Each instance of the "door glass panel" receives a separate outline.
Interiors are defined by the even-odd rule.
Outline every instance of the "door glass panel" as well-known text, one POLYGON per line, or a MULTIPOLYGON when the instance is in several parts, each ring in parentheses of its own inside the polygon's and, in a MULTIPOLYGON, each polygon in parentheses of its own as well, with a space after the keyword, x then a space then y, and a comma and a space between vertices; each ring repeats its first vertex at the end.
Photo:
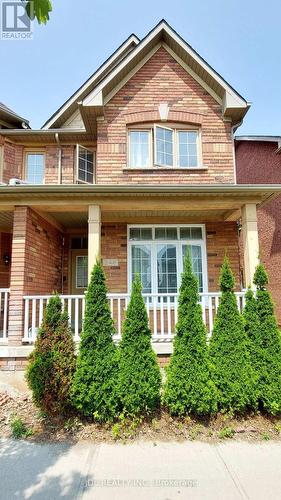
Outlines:
POLYGON ((76 259, 76 288, 86 288, 88 284, 88 257, 86 256, 77 256, 76 259))
POLYGON ((136 245, 134 244, 131 249, 132 254, 132 282, 137 274, 139 274, 142 284, 142 293, 151 293, 151 249, 150 245, 136 245))
POLYGON ((157 277, 158 293, 177 293, 177 250, 176 245, 170 244, 165 245, 157 245, 157 277))
POLYGON ((197 278, 198 279, 199 287, 199 292, 203 292, 203 276, 202 255, 202 249, 200 245, 189 245, 183 244, 182 246, 182 250, 183 258, 183 260, 186 254, 188 248, 189 249, 193 272, 197 278))

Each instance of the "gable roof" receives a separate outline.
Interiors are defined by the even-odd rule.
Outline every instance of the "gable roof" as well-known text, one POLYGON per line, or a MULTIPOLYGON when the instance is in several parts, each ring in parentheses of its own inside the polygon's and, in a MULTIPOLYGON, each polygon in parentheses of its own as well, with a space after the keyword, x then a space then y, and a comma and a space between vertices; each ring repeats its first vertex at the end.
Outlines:
POLYGON ((234 124, 239 123, 243 118, 249 108, 250 104, 181 37, 166 21, 162 20, 140 41, 135 35, 131 35, 127 40, 68 101, 44 124, 42 128, 60 127, 74 111, 80 108, 85 124, 87 120, 87 107, 91 107, 97 115, 103 106, 126 81, 135 72, 155 53, 161 45, 218 101, 221 105, 224 116, 231 118, 234 124))

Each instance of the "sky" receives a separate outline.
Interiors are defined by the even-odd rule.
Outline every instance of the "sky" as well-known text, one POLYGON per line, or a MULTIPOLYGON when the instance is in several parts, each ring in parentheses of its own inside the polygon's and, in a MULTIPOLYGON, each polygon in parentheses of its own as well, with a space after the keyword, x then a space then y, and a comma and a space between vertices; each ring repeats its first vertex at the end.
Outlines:
POLYGON ((244 97, 253 104, 236 134, 281 135, 281 31, 280 27, 281 9, 280 0, 226 0, 142 0, 133 4, 132 0, 53 0, 53 11, 45 27, 35 23, 33 40, 0 40, 0 100, 29 121, 33 128, 39 128, 131 33, 143 37, 163 18, 217 71, 244 97))

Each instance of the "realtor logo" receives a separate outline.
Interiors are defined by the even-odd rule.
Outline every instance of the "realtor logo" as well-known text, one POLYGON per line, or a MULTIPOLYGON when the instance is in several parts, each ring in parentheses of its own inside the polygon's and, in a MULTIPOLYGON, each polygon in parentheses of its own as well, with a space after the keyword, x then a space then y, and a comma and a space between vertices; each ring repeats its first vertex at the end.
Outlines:
POLYGON ((33 38, 32 23, 26 12, 26 8, 27 2, 17 1, 7 1, 3 0, 1 4, 1 38, 9 40, 27 40, 33 38))

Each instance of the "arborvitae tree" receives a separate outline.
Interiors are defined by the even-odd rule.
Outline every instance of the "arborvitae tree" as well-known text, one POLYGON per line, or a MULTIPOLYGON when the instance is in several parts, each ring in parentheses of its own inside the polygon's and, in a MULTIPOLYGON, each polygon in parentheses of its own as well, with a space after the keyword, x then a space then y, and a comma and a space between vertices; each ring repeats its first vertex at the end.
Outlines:
POLYGON ((259 392, 260 388, 259 380, 262 355, 261 342, 261 335, 259 318, 257 310, 257 303, 254 294, 253 290, 249 288, 245 295, 245 306, 243 312, 245 331, 248 337, 249 343, 250 359, 254 374, 255 399, 257 407, 259 402, 260 396, 259 392))
POLYGON ((117 369, 116 348, 113 341, 113 337, 115 331, 107 297, 107 288, 105 282, 105 276, 101 263, 97 262, 94 267, 92 272, 85 299, 85 314, 82 334, 77 362, 77 367, 74 378, 72 389, 72 398, 74 406, 85 416, 90 416, 99 421, 108 421, 113 419, 116 415, 117 409, 116 389, 117 369))
POLYGON ((132 285, 132 290, 130 302, 128 306, 124 323, 122 337, 119 348, 119 365, 118 388, 118 395, 120 399, 123 413, 131 416, 135 416, 147 413, 157 408, 160 402, 160 396, 161 376, 156 356, 151 345, 151 332, 148 323, 148 317, 141 291, 142 289, 140 278, 137 275, 132 285))
POLYGON ((254 375, 250 361, 249 344, 247 336, 245 332, 243 318, 239 312, 235 295, 233 290, 235 282, 227 257, 225 257, 220 276, 220 287, 222 295, 214 323, 213 331, 210 343, 210 353, 214 371, 214 380, 218 389, 218 405, 220 410, 242 412, 251 407, 255 406, 254 375))
POLYGON ((32 390, 34 403, 43 410, 50 414, 66 413, 71 407, 70 398, 70 389, 75 368, 76 359, 75 356, 75 348, 72 334, 68 324, 68 317, 66 313, 62 313, 62 306, 61 301, 58 295, 54 295, 49 301, 46 308, 43 321, 38 333, 34 349, 29 359, 27 370, 27 379, 29 387, 32 390))
POLYGON ((206 329, 203 321, 201 304, 199 304, 198 283, 196 278, 192 272, 192 267, 189 255, 186 255, 179 296, 178 319, 176 327, 176 335, 173 344, 174 348, 169 365, 167 369, 167 381, 164 388, 164 402, 167 406, 170 413, 174 415, 182 415, 190 413, 199 415, 212 413, 217 409, 217 393, 216 388, 211 378, 210 366, 206 334, 206 329))
POLYGON ((274 306, 270 294, 267 289, 268 281, 268 277, 263 265, 258 265, 254 277, 254 283, 257 288, 256 296, 257 312, 259 320, 260 330, 259 336, 261 345, 261 351, 259 371, 259 397, 262 408, 272 414, 280 413, 281 409, 281 346, 280 333, 274 313, 274 306))

